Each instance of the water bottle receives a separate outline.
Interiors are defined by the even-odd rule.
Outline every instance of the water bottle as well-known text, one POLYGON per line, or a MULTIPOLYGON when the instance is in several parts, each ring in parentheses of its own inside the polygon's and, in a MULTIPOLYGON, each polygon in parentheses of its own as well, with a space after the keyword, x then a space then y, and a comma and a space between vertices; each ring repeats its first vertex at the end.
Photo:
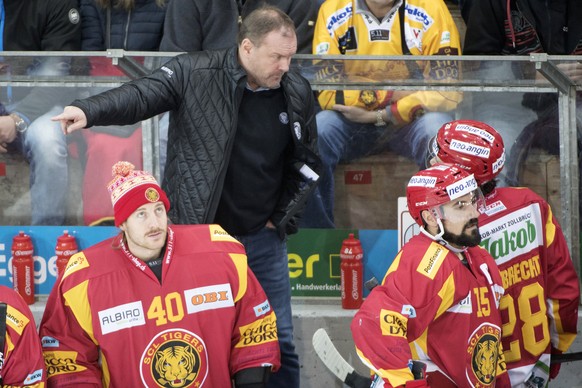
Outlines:
POLYGON ((12 264, 13 286, 15 291, 20 294, 27 304, 33 304, 35 301, 34 276, 34 266, 33 253, 34 249, 31 238, 22 231, 20 231, 18 235, 14 236, 12 247, 12 264))
POLYGON ((358 309, 361 305, 363 301, 363 250, 360 241, 354 237, 354 233, 350 233, 347 239, 343 240, 340 255, 341 262, 340 266, 341 280, 341 292, 342 308, 347 309, 358 309))

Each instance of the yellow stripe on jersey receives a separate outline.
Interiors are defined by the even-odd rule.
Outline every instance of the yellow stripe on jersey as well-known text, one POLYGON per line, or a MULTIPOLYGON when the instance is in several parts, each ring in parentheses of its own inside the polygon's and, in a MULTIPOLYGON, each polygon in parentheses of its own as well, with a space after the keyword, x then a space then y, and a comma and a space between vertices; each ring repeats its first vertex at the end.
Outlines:
POLYGON ((245 295, 247 287, 247 256, 243 254, 228 253, 230 256, 234 263, 237 270, 239 281, 239 287, 238 292, 234 300, 235 303, 241 299, 245 295))
POLYGON ((61 281, 71 274, 89 266, 88 260, 86 258, 83 252, 80 252, 73 255, 69 260, 62 277, 61 281))
POLYGON ((416 271, 427 277, 433 280, 449 251, 443 246, 433 241, 426 251, 416 271))
POLYGON ((9 305, 7 305, 6 324, 14 330, 20 335, 22 335, 24 328, 29 324, 29 320, 26 316, 16 309, 9 305))
POLYGON ((563 352, 567 351, 576 338, 576 333, 565 333, 562 325, 561 318, 559 313, 560 305, 558 300, 554 299, 548 299, 547 301, 551 310, 551 315, 554 321, 556 333, 551 333, 553 338, 557 333, 558 344, 553 343, 554 347, 563 352))
POLYGON ((411 381, 414 380, 414 376, 408 367, 400 369, 378 369, 374 368, 372 363, 364 355, 356 346, 356 352, 362 361, 369 367, 377 374, 384 379, 388 380, 392 386, 396 387, 405 385, 407 381, 411 381))
POLYGON ((427 359, 428 349, 427 341, 428 333, 428 327, 419 337, 409 344, 412 356, 412 359, 416 360, 420 360, 427 359))
POLYGON ((436 315, 435 320, 439 317, 452 306, 453 302, 453 298, 455 293, 455 282, 454 275, 455 274, 451 273, 439 291, 438 294, 441 299, 441 302, 436 315))
POLYGON ((397 270, 399 265, 402 254, 402 251, 400 251, 395 258, 389 268, 385 275, 383 281, 382 279, 382 284, 384 284, 386 277, 391 273, 397 270))
POLYGON ((546 237, 546 247, 548 247, 553 243, 555 236, 556 231, 556 227, 554 223, 553 222, 553 213, 548 203, 548 216, 545 227, 546 237))
MULTIPOLYGON (((70 308, 82 329, 87 333, 93 342, 97 345, 99 345, 95 338, 92 323, 92 314, 88 300, 87 294, 89 281, 86 280, 63 294, 66 303, 70 308)), ((73 260, 71 259, 69 263, 73 260)))
POLYGON ((102 376, 102 381, 103 387, 110 387, 111 383, 111 380, 110 373, 107 361, 105 356, 101 353, 100 358, 101 362, 102 376))
POLYGON ((220 225, 212 224, 210 225, 209 226, 210 236, 210 240, 214 242, 217 241, 222 241, 235 242, 240 244, 240 242, 233 237, 224 230, 220 225))

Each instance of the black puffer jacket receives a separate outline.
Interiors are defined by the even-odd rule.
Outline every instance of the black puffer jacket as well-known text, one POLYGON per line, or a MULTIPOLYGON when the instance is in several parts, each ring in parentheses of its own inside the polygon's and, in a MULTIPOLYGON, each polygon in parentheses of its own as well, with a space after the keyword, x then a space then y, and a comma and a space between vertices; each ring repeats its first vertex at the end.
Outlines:
POLYGON ((82 51, 99 51, 111 48, 135 51, 158 51, 162 36, 166 9, 158 6, 154 0, 136 0, 134 8, 130 12, 115 7, 107 10, 100 7, 92 0, 80 0, 80 9, 82 24, 82 51))
MULTIPOLYGON (((220 198, 237 126, 238 110, 246 82, 246 73, 237 60, 237 47, 225 50, 197 52, 179 55, 148 76, 125 84, 118 88, 83 100, 77 100, 71 104, 85 111, 89 126, 97 125, 130 124, 170 110, 168 153, 163 184, 172 205, 169 214, 172 221, 179 224, 213 223, 220 198)), ((282 85, 288 105, 289 127, 295 144, 293 155, 286 161, 288 174, 284 180, 286 186, 271 218, 282 236, 295 230, 295 218, 316 183, 305 177, 305 166, 319 174, 320 160, 316 153, 316 126, 313 95, 308 81, 291 70, 283 77, 282 85)))

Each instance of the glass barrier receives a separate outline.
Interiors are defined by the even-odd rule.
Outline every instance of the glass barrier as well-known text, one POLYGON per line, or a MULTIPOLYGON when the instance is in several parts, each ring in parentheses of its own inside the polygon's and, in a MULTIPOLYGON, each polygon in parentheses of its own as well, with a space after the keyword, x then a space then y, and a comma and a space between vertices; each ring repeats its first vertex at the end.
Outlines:
MULTIPOLYGON (((528 186, 550 202, 562 226, 573 253, 579 264, 579 204, 578 133, 582 128, 582 109, 577 109, 576 94, 582 92, 580 80, 569 77, 570 67, 582 58, 573 56, 552 56, 539 54, 525 57, 466 57, 432 56, 358 57, 297 55, 292 63, 310 82, 324 108, 329 111, 337 103, 361 105, 369 110, 381 109, 392 101, 407 98, 414 107, 419 101, 424 109, 394 112, 397 123, 392 130, 380 129, 372 143, 369 139, 351 140, 333 173, 335 185, 332 192, 336 228, 396 229, 398 224, 398 197, 405 196, 405 186, 411 175, 424 165, 428 141, 442 123, 459 118, 485 121, 503 134, 507 155, 507 163, 499 184, 528 186), (398 130, 410 123, 422 126, 420 139, 407 139, 405 131, 398 130)), ((63 137, 57 124, 49 120, 75 99, 93 95, 149 73, 169 59, 174 53, 148 53, 114 50, 107 52, 57 53, 5 52, 0 59, 0 102, 4 103, 5 113, 15 112, 24 117, 28 125, 26 136, 20 134, 15 141, 0 144, 8 152, 0 154, 0 195, 3 200, 0 225, 62 224, 67 225, 107 224, 112 213, 106 186, 110 178, 111 160, 128 160, 161 178, 164 173, 159 161, 164 158, 168 115, 163 114, 133 125, 91 128, 63 137)))

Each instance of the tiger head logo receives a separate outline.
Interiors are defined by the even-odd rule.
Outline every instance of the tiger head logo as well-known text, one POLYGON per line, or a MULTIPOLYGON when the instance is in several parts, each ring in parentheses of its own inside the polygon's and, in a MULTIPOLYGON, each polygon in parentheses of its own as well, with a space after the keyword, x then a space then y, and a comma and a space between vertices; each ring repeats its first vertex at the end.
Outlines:
POLYGON ((196 377, 200 362, 199 357, 190 346, 169 346, 164 349, 157 352, 155 356, 154 367, 157 380, 161 386, 177 388, 187 387, 196 377))
POLYGON ((491 340, 487 340, 477 345, 477 350, 474 361, 478 367, 477 376, 485 383, 491 383, 495 377, 495 373, 498 357, 498 346, 496 342, 491 340))
POLYGON ((181 329, 169 329, 158 334, 145 349, 141 361, 141 368, 140 372, 144 386, 152 387, 179 388, 198 387, 203 385, 208 373, 208 357, 204 341, 194 333, 181 329))

